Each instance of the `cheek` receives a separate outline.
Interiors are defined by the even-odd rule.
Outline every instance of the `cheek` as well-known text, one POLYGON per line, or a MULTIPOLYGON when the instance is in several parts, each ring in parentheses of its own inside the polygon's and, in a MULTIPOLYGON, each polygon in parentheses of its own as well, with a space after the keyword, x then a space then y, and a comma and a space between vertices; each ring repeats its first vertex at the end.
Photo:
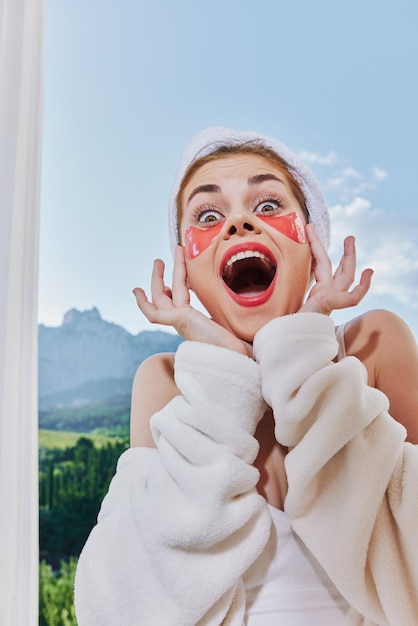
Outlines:
POLYGON ((282 234, 296 242, 303 244, 307 243, 307 238, 305 228, 305 223, 298 213, 293 212, 285 215, 272 217, 268 216, 257 215, 257 217, 282 234))
POLYGON ((217 237, 222 229, 223 223, 221 223, 216 226, 204 230, 191 226, 186 229, 184 237, 184 246, 185 254, 188 259, 194 259, 210 246, 210 245, 217 237))

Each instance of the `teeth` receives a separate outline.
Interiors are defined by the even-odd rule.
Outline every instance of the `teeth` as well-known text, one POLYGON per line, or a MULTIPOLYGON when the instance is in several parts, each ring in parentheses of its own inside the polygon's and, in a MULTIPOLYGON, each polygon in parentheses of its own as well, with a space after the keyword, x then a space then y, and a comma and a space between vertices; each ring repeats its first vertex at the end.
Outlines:
POLYGON ((236 261, 241 260, 245 258, 248 258, 257 257, 267 261, 270 260, 264 254, 258 251, 247 250, 245 251, 241 251, 234 255, 230 257, 226 264, 227 267, 231 267, 236 261))

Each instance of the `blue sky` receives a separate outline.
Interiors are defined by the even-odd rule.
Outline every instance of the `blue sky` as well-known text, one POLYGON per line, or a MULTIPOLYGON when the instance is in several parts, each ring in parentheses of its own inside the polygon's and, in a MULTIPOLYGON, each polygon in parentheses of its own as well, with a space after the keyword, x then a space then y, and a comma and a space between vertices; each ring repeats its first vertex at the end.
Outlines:
POLYGON ((331 257, 337 263, 345 234, 357 236, 359 267, 373 266, 375 273, 371 291, 360 307, 333 315, 337 323, 369 308, 388 308, 405 318, 418 338, 418 204, 416 187, 418 160, 418 40, 416 33, 418 6, 414 0, 286 1, 277 0, 193 2, 189 0, 142 2, 138 0, 46 0, 44 129, 39 294, 39 321, 53 327, 60 324, 66 311, 74 307, 82 311, 96 306, 104 319, 120 324, 132 333, 151 328, 136 307, 131 288, 142 285, 148 292, 153 258, 164 258, 170 274, 171 260, 167 232, 167 200, 178 157, 187 140, 206 126, 221 125, 253 130, 276 137, 304 156, 319 180, 329 204, 333 222, 331 257))

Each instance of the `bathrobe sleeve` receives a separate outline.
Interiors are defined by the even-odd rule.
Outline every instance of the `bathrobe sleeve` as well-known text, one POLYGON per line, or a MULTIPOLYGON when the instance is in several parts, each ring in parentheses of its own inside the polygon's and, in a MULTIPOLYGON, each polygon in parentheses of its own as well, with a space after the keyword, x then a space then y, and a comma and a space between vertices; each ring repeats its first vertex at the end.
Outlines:
POLYGON ((226 349, 196 342, 183 342, 178 349, 175 360, 176 384, 182 393, 151 418, 151 426, 157 449, 131 448, 122 455, 94 528, 80 556, 75 581, 75 606, 79 626, 155 625, 162 626, 200 626, 224 624, 242 626, 245 607, 245 596, 241 576, 263 550, 268 538, 271 520, 265 501, 255 490, 260 474, 252 465, 258 452, 258 443, 252 435, 267 406, 262 397, 258 366, 252 359, 226 349))
POLYGON ((274 409, 276 439, 290 449, 285 464, 289 486, 285 509, 294 529, 325 569, 344 597, 364 617, 364 621, 348 622, 398 626, 412 626, 417 624, 418 608, 418 448, 405 442, 405 429, 388 414, 388 399, 383 393, 367 385, 366 369, 358 359, 349 357, 333 363, 338 351, 333 322, 326 316, 314 313, 300 313, 273 320, 259 331, 254 342, 254 354, 259 363, 265 400, 274 409))

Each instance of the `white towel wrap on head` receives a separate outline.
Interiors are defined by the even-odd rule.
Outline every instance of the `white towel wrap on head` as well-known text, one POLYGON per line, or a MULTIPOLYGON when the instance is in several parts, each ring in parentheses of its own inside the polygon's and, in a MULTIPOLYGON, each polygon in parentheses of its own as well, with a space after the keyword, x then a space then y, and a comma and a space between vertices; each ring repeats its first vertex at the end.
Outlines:
POLYGON ((258 142, 272 149, 282 158, 286 161, 292 174, 300 185, 306 200, 306 204, 311 222, 314 226, 324 245, 328 248, 330 241, 330 219, 325 199, 319 185, 310 169, 286 146, 278 140, 250 131, 242 131, 221 127, 211 127, 204 130, 193 138, 186 147, 180 159, 170 197, 169 204, 169 233, 172 252, 178 243, 178 225, 176 199, 183 177, 188 168, 194 161, 211 153, 223 146, 228 145, 234 146, 253 141, 258 142))

